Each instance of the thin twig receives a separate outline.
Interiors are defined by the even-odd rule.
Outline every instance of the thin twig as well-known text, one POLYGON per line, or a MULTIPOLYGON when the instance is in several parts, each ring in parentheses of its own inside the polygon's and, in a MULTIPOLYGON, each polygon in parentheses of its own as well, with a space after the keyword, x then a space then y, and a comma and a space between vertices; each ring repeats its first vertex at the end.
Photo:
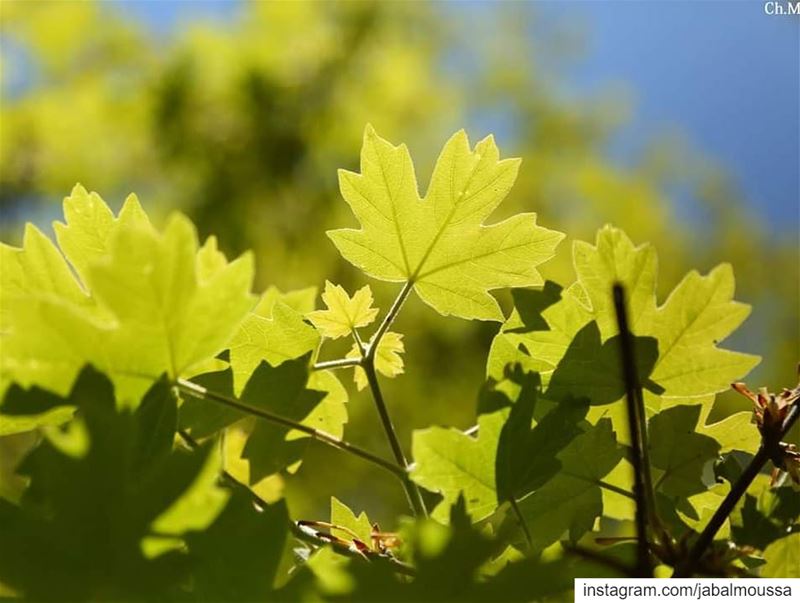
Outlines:
POLYGON ((769 442, 763 438, 759 449, 733 485, 725 498, 693 545, 686 557, 675 569, 673 577, 683 578, 692 576, 696 569, 698 563, 725 521, 734 510, 736 505, 767 462, 771 459, 776 448, 800 416, 800 400, 796 400, 785 417, 780 430, 775 437, 773 442, 771 437, 769 442))
POLYGON ((403 482, 411 507, 416 515, 426 517, 427 511, 420 491, 416 483, 408 478, 408 462, 404 454, 389 414, 379 386, 373 362, 365 357, 363 368, 366 374, 369 386, 385 432, 397 464, 405 468, 405 478, 403 482))
POLYGON ((313 365, 312 370, 323 370, 354 367, 359 365, 363 362, 361 358, 343 358, 334 360, 318 362, 313 365))
POLYGON ((223 405, 234 409, 245 414, 251 415, 304 433, 321 442, 338 449, 352 454, 383 468, 402 479, 404 483, 409 479, 404 465, 399 466, 353 444, 335 436, 263 409, 253 407, 233 398, 208 389, 185 379, 177 379, 177 386, 186 393, 195 397, 223 405))
POLYGON ((577 545, 569 544, 563 545, 566 552, 583 558, 590 561, 607 566, 617 571, 626 576, 633 578, 640 577, 634 569, 630 567, 621 560, 604 555, 597 551, 577 545))
POLYGON ((633 344, 633 339, 629 329, 624 290, 621 284, 615 283, 613 287, 613 296, 619 332, 622 368, 626 391, 626 400, 632 450, 632 462, 634 474, 634 492, 636 500, 637 560, 636 572, 639 577, 652 577, 648 539, 648 519, 650 515, 648 486, 645 482, 645 460, 643 452, 644 446, 644 408, 642 402, 641 386, 638 380, 633 344))
MULTIPOLYGON (((396 431, 394 427, 381 391, 379 385, 374 362, 377 349, 381 340, 392 324, 413 287, 413 282, 408 281, 404 285, 375 333, 366 346, 359 345, 362 355, 360 363, 366 375, 372 396, 388 441, 397 464, 405 468, 407 477, 409 469, 408 462, 404 454, 396 431)), ((403 482, 411 508, 417 516, 427 517, 427 511, 419 487, 410 478, 406 478, 403 482)), ((361 343, 358 334, 354 332, 357 344, 361 343)))

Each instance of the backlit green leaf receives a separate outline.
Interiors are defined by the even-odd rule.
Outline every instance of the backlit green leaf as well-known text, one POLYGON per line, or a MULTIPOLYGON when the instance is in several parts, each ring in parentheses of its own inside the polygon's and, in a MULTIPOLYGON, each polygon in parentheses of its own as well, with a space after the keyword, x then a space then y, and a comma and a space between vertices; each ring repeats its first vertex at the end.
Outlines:
POLYGON ((412 442, 412 453, 415 463, 410 477, 420 486, 442 495, 444 499, 433 511, 432 515, 436 520, 445 521, 452 506, 463 492, 467 511, 475 522, 494 512, 498 504, 495 475, 495 460, 498 438, 504 422, 504 413, 498 412, 479 416, 479 428, 477 437, 472 437, 452 428, 432 427, 414 432, 412 442))
POLYGON ((77 187, 65 202, 66 223, 55 227, 63 254, 37 230, 29 226, 22 249, 2 247, 3 263, 12 267, 3 271, 2 306, 3 333, 2 382, 5 388, 12 380, 23 385, 37 384, 62 395, 68 391, 79 369, 88 362, 107 373, 115 383, 118 400, 133 404, 164 371, 172 378, 188 374, 212 360, 226 345, 255 301, 249 292, 253 274, 252 257, 248 254, 228 264, 211 239, 199 250, 195 228, 183 215, 172 215, 162 233, 151 226, 135 198, 130 197, 116 219, 98 196, 77 187), (71 263, 81 280, 74 277, 65 260, 71 263))
POLYGON ((326 281, 325 290, 321 296, 326 306, 326 310, 318 310, 307 314, 308 318, 320 332, 324 336, 334 339, 345 336, 349 336, 356 328, 367 326, 374 321, 378 313, 378 309, 372 307, 373 297, 369 285, 360 288, 351 298, 342 287, 326 281))
POLYGON ((440 313, 469 319, 502 320, 503 315, 495 299, 487 292, 491 289, 540 285, 543 281, 536 267, 551 257, 563 234, 537 226, 534 214, 520 214, 488 227, 483 223, 503 200, 516 180, 519 159, 499 160, 499 152, 491 136, 482 140, 471 151, 465 131, 458 132, 447 142, 438 159, 425 198, 420 197, 413 164, 406 145, 396 146, 379 137, 370 125, 365 131, 361 156, 361 173, 339 171, 341 192, 361 225, 361 230, 343 229, 328 233, 344 258, 375 278, 398 282, 412 281, 419 296, 440 313))
MULTIPOLYGON (((374 361, 376 371, 388 377, 393 378, 404 372, 404 364, 401 354, 405 352, 403 340, 403 335, 392 331, 387 331, 380 340, 375 355, 374 361)), ((356 366, 354 370, 354 380, 359 391, 364 389, 368 384, 366 373, 362 367, 356 366)), ((362 354, 355 343, 346 356, 348 358, 360 358, 362 354)))
POLYGON ((234 389, 236 395, 240 394, 253 373, 263 360, 274 366, 288 360, 298 358, 317 348, 320 339, 317 331, 303 320, 303 314, 283 301, 293 294, 277 294, 272 290, 268 290, 263 296, 255 311, 247 315, 230 342, 230 363, 233 371, 234 389))

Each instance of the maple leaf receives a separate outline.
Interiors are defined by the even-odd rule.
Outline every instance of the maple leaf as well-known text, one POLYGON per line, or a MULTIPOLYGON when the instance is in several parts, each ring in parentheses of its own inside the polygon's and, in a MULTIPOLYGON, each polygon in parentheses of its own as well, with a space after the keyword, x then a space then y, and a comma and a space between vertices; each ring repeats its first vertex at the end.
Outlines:
MULTIPOLYGON (((379 342, 374 359, 375 369, 386 377, 393 378, 404 372, 404 364, 401 355, 405 350, 403 340, 403 335, 392 331, 387 331, 379 342)), ((369 385, 366 373, 362 367, 356 366, 354 372, 354 381, 359 392, 369 385)), ((347 353, 346 358, 361 358, 363 353, 359 348, 357 344, 353 344, 351 350, 347 353)))
POLYGON ((274 366, 285 361, 298 358, 317 348, 320 339, 317 331, 303 320, 303 314, 312 311, 316 289, 301 290, 282 293, 273 287, 266 290, 254 310, 247 315, 229 342, 230 362, 233 372, 234 395, 240 395, 252 374, 263 360, 274 366))
POLYGON ((375 320, 379 310, 372 307, 373 296, 369 285, 360 288, 351 298, 343 288, 326 280, 325 290, 321 297, 328 309, 311 312, 305 315, 324 336, 334 339, 349 335, 357 328, 367 326, 375 320))
MULTIPOLYGON (((368 516, 362 511, 357 517, 348 506, 335 497, 331 497, 331 507, 330 522, 335 525, 346 528, 356 534, 362 543, 371 544, 373 528, 368 516)), ((352 535, 345 531, 333 529, 331 532, 345 539, 352 539, 352 535)))
POLYGON ((572 250, 577 281, 563 291, 555 285, 546 285, 542 292, 515 292, 516 307, 493 342, 487 365, 488 376, 499 378, 508 362, 519 362, 528 369, 540 372, 545 388, 545 397, 557 400, 568 396, 587 397, 596 407, 589 416, 595 419, 603 414, 611 415, 616 429, 626 435, 623 404, 615 404, 610 411, 601 406, 621 400, 625 390, 620 368, 616 319, 612 304, 611 288, 616 281, 625 285, 631 328, 636 338, 640 379, 644 386, 645 404, 649 413, 680 404, 701 403, 700 430, 705 426, 714 394, 721 392, 756 365, 759 357, 723 349, 717 346, 749 315, 749 306, 733 301, 734 281, 731 267, 723 263, 704 277, 692 271, 681 281, 661 306, 657 305, 655 292, 657 269, 656 254, 650 245, 636 247, 621 230, 606 226, 598 232, 596 246, 576 241, 572 250))
POLYGON ((595 520, 603 512, 603 500, 599 482, 619 463, 623 456, 623 448, 617 444, 615 434, 608 419, 601 419, 595 426, 591 426, 556 455, 561 467, 556 475, 529 496, 520 501, 519 506, 532 538, 532 548, 539 551, 558 540, 565 531, 569 532, 570 540, 575 541, 592 528, 595 520))
POLYGON ((166 372, 170 378, 189 375, 210 362, 222 351, 255 301, 249 292, 253 275, 253 259, 248 253, 229 264, 211 238, 199 249, 196 231, 188 218, 174 213, 161 233, 150 224, 135 197, 129 197, 116 219, 99 196, 77 186, 63 204, 67 224, 55 224, 60 250, 38 230, 28 225, 22 249, 2 245, 2 342, 3 348, 1 372, 3 389, 12 381, 25 385, 36 384, 60 394, 68 392, 78 372, 88 362, 111 376, 120 402, 136 404, 150 384, 166 372), (72 274, 67 261, 73 266, 79 278, 72 274))
POLYGON ((499 160, 499 152, 492 136, 482 139, 471 151, 466 133, 460 130, 446 143, 437 161, 425 199, 420 198, 413 163, 405 145, 395 146, 378 136, 370 125, 364 132, 360 173, 339 170, 340 190, 360 223, 362 229, 342 229, 327 232, 343 257, 369 275, 382 280, 411 283, 421 299, 442 314, 469 319, 502 320, 503 314, 489 290, 506 287, 539 286, 543 281, 536 267, 551 257, 563 234, 537 226, 535 214, 519 214, 496 224, 481 224, 503 200, 515 181, 520 161, 516 159, 499 160))
POLYGON ((766 564, 760 569, 760 576, 767 578, 800 578, 800 533, 795 532, 784 537, 770 544, 765 550, 763 554, 766 564))
MULTIPOLYGON (((352 580, 346 571, 347 558, 334 552, 333 547, 323 547, 316 550, 307 562, 307 567, 312 571, 322 590, 331 595, 336 594, 343 595, 348 593, 352 588, 352 580)), ((330 533, 347 541, 352 541, 355 534, 361 542, 369 545, 372 540, 372 524, 363 510, 357 517, 348 506, 335 497, 331 497, 330 512, 330 523, 346 529, 342 530, 331 528, 330 533)))
POLYGON ((482 519, 494 512, 498 505, 498 497, 496 489, 495 464, 497 445, 505 419, 503 411, 478 416, 478 437, 473 437, 453 428, 432 427, 414 431, 412 439, 412 455, 415 461, 410 477, 418 484, 424 488, 442 495, 444 499, 432 512, 432 517, 440 521, 446 520, 454 503, 463 495, 467 511, 474 521, 482 519))
POLYGON ((694 432, 702 409, 699 405, 687 406, 670 407, 652 417, 649 422, 649 456, 654 469, 655 489, 673 498, 685 498, 693 494, 704 492, 707 488, 702 479, 704 466, 719 456, 720 444, 711 437, 694 432))
MULTIPOLYGON (((80 373, 69 396, 60 403, 79 408, 83 445, 70 451, 55 439, 46 439, 25 458, 17 470, 31 481, 19 507, 0 498, 0 530, 3 534, 3 545, 0 549, 0 580, 34 600, 86 600, 101 592, 110 600, 151 600, 177 593, 190 565, 175 551, 152 558, 143 555, 142 542, 150 531, 151 523, 174 503, 198 475, 213 448, 207 447, 189 453, 173 450, 177 405, 164 378, 155 383, 135 411, 117 409, 111 381, 88 366, 80 373)), ((24 391, 13 385, 9 395, 32 398, 26 402, 34 406, 41 390, 24 391)))

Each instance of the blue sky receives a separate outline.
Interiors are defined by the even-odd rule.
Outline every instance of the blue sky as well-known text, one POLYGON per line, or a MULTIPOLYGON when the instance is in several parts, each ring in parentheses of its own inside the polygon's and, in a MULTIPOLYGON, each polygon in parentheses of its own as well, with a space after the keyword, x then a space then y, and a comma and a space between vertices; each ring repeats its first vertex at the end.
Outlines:
POLYGON ((761 0, 739 1, 677 1, 643 2, 601 1, 547 3, 546 11, 556 17, 584 19, 588 41, 586 57, 567 78, 574 86, 599 86, 615 81, 628 82, 636 102, 633 120, 624 136, 636 142, 667 128, 676 128, 686 134, 696 146, 719 160, 735 177, 753 207, 775 229, 798 232, 800 205, 800 21, 795 17, 765 15, 761 0))
MULTIPOLYGON (((635 102, 632 120, 622 132, 619 159, 626 162, 652 136, 665 131, 680 131, 694 146, 718 160, 732 174, 748 200, 753 211, 762 217, 773 231, 800 233, 800 21, 795 17, 766 15, 762 0, 639 0, 586 0, 536 3, 543 17, 564 25, 574 25, 586 34, 586 55, 565 74, 566 85, 577 91, 599 89, 621 82, 632 92, 635 102)), ((200 15, 221 19, 235 14, 238 2, 122 2, 125 12, 140 16, 160 32, 167 32, 183 19, 200 15)), ((464 7, 454 1, 444 6, 452 11, 464 7)))

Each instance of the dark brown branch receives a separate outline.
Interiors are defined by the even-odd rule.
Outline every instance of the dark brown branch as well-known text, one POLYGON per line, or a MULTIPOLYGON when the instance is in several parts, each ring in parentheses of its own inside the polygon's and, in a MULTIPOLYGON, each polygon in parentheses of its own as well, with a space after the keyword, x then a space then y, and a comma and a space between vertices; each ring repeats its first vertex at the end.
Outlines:
POLYGON ((775 456, 781 441, 796 422, 800 416, 800 399, 793 402, 782 424, 780 431, 768 440, 764 436, 758 451, 733 485, 731 489, 691 548, 686 558, 678 564, 672 577, 691 577, 695 571, 699 562, 725 521, 734 510, 736 505, 768 461, 775 456))
POLYGON ((644 452, 646 444, 646 429, 643 400, 635 361, 634 344, 632 335, 629 328, 624 289, 621 284, 615 283, 613 287, 613 297, 619 331, 622 371, 626 389, 626 401, 632 451, 632 462, 634 474, 634 492, 636 503, 637 552, 636 577, 652 577, 652 566, 650 560, 648 532, 648 521, 652 512, 649 505, 652 499, 648 490, 653 487, 645 482, 649 471, 644 452))

